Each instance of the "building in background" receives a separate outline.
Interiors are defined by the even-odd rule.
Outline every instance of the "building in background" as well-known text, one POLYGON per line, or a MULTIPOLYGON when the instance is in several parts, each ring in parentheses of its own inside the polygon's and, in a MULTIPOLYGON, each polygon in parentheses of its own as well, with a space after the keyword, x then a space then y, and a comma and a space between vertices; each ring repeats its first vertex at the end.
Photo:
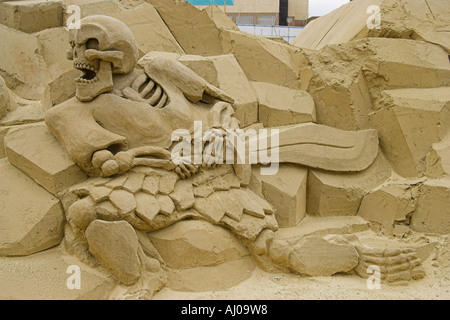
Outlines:
POLYGON ((224 6, 225 0, 186 0, 190 3, 201 9, 209 5, 215 4, 226 11, 226 13, 236 24, 241 25, 282 26, 305 26, 308 18, 308 6, 309 0, 227 0, 224 6))

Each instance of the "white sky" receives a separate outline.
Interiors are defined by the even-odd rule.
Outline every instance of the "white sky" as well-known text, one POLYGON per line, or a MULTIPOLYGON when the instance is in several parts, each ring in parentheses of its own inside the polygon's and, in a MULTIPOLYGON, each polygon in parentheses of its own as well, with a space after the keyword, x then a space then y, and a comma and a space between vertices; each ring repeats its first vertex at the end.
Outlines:
POLYGON ((343 5, 349 2, 349 0, 309 0, 309 16, 322 16, 343 5))

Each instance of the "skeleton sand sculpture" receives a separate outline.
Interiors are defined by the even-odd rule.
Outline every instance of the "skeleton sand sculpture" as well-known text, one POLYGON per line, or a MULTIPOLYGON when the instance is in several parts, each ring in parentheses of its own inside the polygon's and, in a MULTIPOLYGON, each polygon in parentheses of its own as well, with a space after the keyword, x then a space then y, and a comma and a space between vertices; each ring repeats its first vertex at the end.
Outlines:
MULTIPOLYGON (((12 207, 19 211, 27 195, 12 197, 18 190, 2 179, 2 193, 9 204, 4 207, 0 251, 8 263, 59 244, 58 251, 108 278, 111 287, 118 284, 134 299, 143 293, 147 299, 164 286, 181 291, 215 290, 216 282, 193 283, 204 274, 223 272, 226 288, 238 284, 256 264, 268 272, 294 273, 305 276, 331 276, 338 273, 353 273, 366 278, 374 265, 380 270, 382 282, 396 283, 420 279, 426 276, 422 263, 437 246, 428 239, 421 242, 402 241, 424 232, 444 235, 450 232, 448 165, 449 98, 450 70, 448 42, 434 29, 439 27, 436 16, 433 27, 425 17, 412 39, 390 39, 388 30, 402 38, 409 25, 386 26, 374 31, 359 23, 359 32, 333 44, 339 36, 338 26, 322 38, 321 27, 345 12, 367 7, 367 1, 356 1, 314 22, 292 44, 241 34, 216 6, 200 11, 183 2, 155 0, 126 6, 120 2, 84 4, 79 28, 63 32, 69 44, 66 56, 79 74, 74 84, 60 85, 65 75, 49 83, 40 104, 47 110, 34 124, 5 122, 2 136, 7 158, 1 163, 6 179, 25 174, 52 194, 52 205, 33 226, 26 222, 26 233, 7 215, 12 207), (227 149, 227 132, 263 132, 266 127, 272 139, 276 131, 278 145, 257 135, 246 140, 243 158, 249 160, 251 141, 255 142, 255 162, 227 162, 218 150, 227 149), (176 23, 173 16, 184 11, 193 13, 220 36, 222 52, 215 47, 209 51, 201 37, 191 40, 176 23), (144 12, 160 38, 148 51, 148 42, 125 17, 139 11, 144 12), (184 142, 172 136, 183 129, 194 152, 178 154, 186 161, 176 162, 171 154, 184 142), (397 46, 410 53, 405 64, 389 50, 397 46), (262 161, 262 153, 278 154, 274 164, 262 161), (263 170, 276 163, 274 175, 263 175, 263 170), (166 40, 173 47, 163 52, 157 46, 166 40), (268 61, 265 66, 264 54, 275 53, 268 61), (411 64, 419 74, 408 74, 411 64), (53 152, 44 161, 40 153, 53 152), (34 143, 33 151, 23 150, 34 143), (191 161, 200 155, 200 162, 191 161)), ((25 104, 19 93, 27 86, 2 69, 6 84, 2 84, 6 117, 9 121, 25 104)), ((405 9, 411 2, 378 1, 387 13, 405 9)), ((84 297, 106 298, 110 291, 104 288, 89 291, 84 297)), ((1 33, 12 32, 11 20, 4 18, 1 33)), ((14 2, 4 2, 2 7, 14 7, 14 2)), ((410 21, 422 21, 410 13, 410 21)), ((39 40, 50 38, 40 33, 39 40)), ((28 219, 25 211, 19 219, 28 219)))

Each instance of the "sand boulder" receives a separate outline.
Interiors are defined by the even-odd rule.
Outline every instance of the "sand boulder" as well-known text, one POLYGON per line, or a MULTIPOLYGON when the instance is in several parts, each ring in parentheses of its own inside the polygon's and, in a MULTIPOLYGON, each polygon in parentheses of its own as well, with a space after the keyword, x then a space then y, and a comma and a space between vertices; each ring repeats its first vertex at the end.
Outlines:
POLYGON ((150 233, 149 238, 155 246, 169 268, 178 269, 185 269, 197 267, 214 266, 227 262, 240 259, 250 254, 246 248, 228 231, 221 227, 215 226, 205 221, 188 221, 180 222, 163 230, 150 233))
POLYGON ((133 284, 139 279, 141 272, 141 263, 138 256, 138 239, 133 227, 124 221, 116 222, 108 222, 97 220, 90 224, 86 231, 86 236, 89 246, 89 250, 102 265, 107 268, 123 283, 127 285, 133 284))
POLYGON ((59 200, 37 184, 23 173, 11 165, 5 158, 0 161, 2 176, 0 187, 0 196, 1 200, 0 211, 1 220, 0 233, 0 255, 5 256, 12 256, 27 255, 41 251, 57 245, 62 241, 65 219, 62 207, 59 200))

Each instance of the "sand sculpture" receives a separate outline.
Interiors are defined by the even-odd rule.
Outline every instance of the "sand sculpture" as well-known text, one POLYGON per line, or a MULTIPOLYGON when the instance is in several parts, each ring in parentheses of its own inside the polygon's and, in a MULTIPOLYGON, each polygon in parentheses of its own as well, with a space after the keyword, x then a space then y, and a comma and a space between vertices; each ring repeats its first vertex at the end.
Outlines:
MULTIPOLYGON (((245 280, 256 265, 268 272, 312 276, 331 276, 344 273, 370 277, 374 266, 379 268, 383 283, 403 283, 427 277, 422 263, 438 248, 436 239, 444 244, 450 230, 448 161, 450 63, 447 38, 441 36, 442 28, 448 27, 447 15, 421 15, 419 6, 407 1, 378 1, 386 18, 376 32, 366 29, 365 9, 369 1, 355 1, 310 24, 293 44, 242 34, 215 5, 201 12, 184 2, 151 0, 134 2, 112 1, 81 5, 80 28, 70 31, 58 24, 64 13, 62 2, 1 2, 0 31, 6 37, 21 36, 20 41, 33 40, 44 58, 35 60, 25 47, 19 59, 27 59, 28 67, 0 65, 2 161, 2 235, 0 253, 6 266, 5 282, 16 280, 14 264, 47 253, 50 259, 73 259, 92 279, 78 298, 150 298, 164 286, 176 291, 205 291, 231 287, 245 280), (280 146, 262 144, 258 136, 256 163, 215 163, 219 148, 226 148, 226 130, 245 132, 276 128, 280 146), (180 128, 188 132, 191 145, 201 144, 202 162, 193 162, 199 151, 181 155, 185 162, 175 162, 171 153, 181 142, 171 136, 180 128), (257 154, 262 151, 271 153, 278 151, 276 175, 261 174, 267 165, 257 154), (47 18, 32 28, 15 16, 25 15, 39 9, 47 18), (391 17, 400 12, 407 17, 405 25, 393 24, 391 17), (357 13, 357 21, 339 20, 350 12, 357 13), (356 32, 342 32, 331 21, 337 20, 341 29, 350 28, 356 32), (187 34, 188 24, 198 31, 198 36, 187 34), (218 135, 204 140, 208 131, 218 135), (44 80, 35 82, 30 72, 44 80), (152 26, 144 33, 142 26, 152 26)), ((432 3, 436 9, 446 5, 437 0, 432 3)), ((22 294, 13 290, 4 297, 22 294)), ((64 291, 65 282, 54 286, 64 291)), ((60 263, 63 275, 68 266, 60 263)), ((250 156, 247 140, 246 159, 250 156)), ((445 245, 439 249, 445 257, 445 245)))

